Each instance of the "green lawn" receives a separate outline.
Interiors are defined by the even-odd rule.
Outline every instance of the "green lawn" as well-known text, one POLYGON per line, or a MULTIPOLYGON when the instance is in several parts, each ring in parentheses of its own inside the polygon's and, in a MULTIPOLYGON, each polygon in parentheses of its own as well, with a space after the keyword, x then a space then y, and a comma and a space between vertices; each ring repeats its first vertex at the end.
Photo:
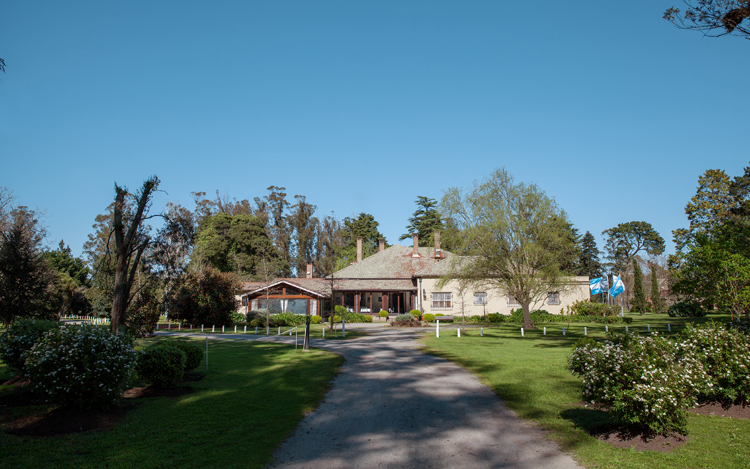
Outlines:
MULTIPOLYGON (((580 463, 590 468, 744 468, 750 466, 750 421, 688 414, 689 439, 685 444, 669 453, 639 452, 614 447, 590 436, 586 429, 606 428, 611 425, 604 412, 576 406, 582 399, 579 379, 567 370, 567 360, 575 340, 584 335, 584 325, 589 335, 601 338, 604 334, 604 324, 570 324, 547 324, 547 336, 543 335, 542 323, 538 330, 525 331, 525 337, 520 337, 520 324, 502 324, 484 328, 484 337, 480 337, 479 329, 465 329, 459 339, 455 331, 442 331, 439 340, 432 334, 424 339, 425 351, 458 363, 477 376, 523 418, 539 423, 545 429, 551 431, 550 438, 558 442, 565 451, 572 452, 580 463), (563 338, 561 329, 564 325, 569 333, 563 338)), ((649 314, 644 316, 632 315, 634 320, 629 329, 645 332, 649 324, 653 330, 666 331, 668 322, 672 324, 673 331, 682 329, 688 320, 659 315, 649 314)), ((729 317, 713 315, 698 321, 703 322, 714 319, 727 321, 729 317)), ((618 330, 624 330, 624 325, 613 325, 618 330)))
MULTIPOLYGON (((223 333, 221 326, 214 328, 213 333, 211 327, 205 327, 202 332, 200 327, 195 327, 191 330, 189 326, 180 328, 174 324, 169 328, 167 323, 159 323, 159 327, 158 332, 186 332, 210 334, 240 334, 255 335, 256 328, 251 326, 237 325, 235 330, 235 326, 225 326, 223 333)), ((332 331, 328 325, 318 324, 311 324, 310 329, 310 337, 318 339, 343 339, 342 335, 341 324, 337 324, 335 331, 332 331), (322 334, 325 328, 325 336, 322 334)), ((281 335, 295 337, 295 333, 294 328, 297 328, 296 333, 299 338, 301 346, 304 334, 304 326, 284 326, 280 328, 281 335), (291 334, 288 332, 292 330, 291 334)), ((363 331, 354 330, 347 326, 346 335, 345 339, 355 338, 367 334, 363 331)), ((269 335, 276 336, 280 332, 278 327, 269 328, 269 335)), ((262 327, 257 327, 257 335, 266 335, 266 328, 262 327)))
MULTIPOLYGON (((41 438, 17 437, 0 430, 0 467, 112 468, 205 467, 264 467, 270 460, 272 451, 290 434, 305 415, 315 409, 343 361, 342 357, 318 349, 306 353, 285 345, 254 342, 209 340, 208 372, 204 363, 197 369, 206 375, 203 380, 189 383, 196 392, 180 397, 159 397, 138 399, 135 406, 115 429, 41 438)), ((0 364, 0 383, 10 378, 6 368, 0 364)), ((0 395, 8 392, 8 386, 0 386, 0 395)), ((21 412, 34 412, 33 408, 15 409, 21 412)), ((149 339, 138 343, 144 345, 159 339, 149 339)))

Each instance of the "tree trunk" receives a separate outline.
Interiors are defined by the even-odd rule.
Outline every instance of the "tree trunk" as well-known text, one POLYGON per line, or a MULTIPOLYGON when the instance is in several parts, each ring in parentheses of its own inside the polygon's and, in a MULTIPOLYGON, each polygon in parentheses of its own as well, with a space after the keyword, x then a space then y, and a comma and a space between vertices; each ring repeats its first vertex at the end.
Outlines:
POLYGON ((526 302, 527 303, 522 303, 523 317, 523 325, 524 329, 534 329, 536 328, 532 321, 530 317, 530 303, 526 302))
POLYGON ((130 225, 126 227, 122 219, 126 208, 125 198, 127 194, 127 190, 115 184, 116 194, 113 218, 113 231, 116 249, 116 264, 112 311, 111 316, 111 331, 118 334, 121 325, 125 324, 125 316, 130 297, 131 286, 142 254, 145 248, 144 240, 139 240, 137 234, 152 193, 158 186, 159 180, 154 176, 145 181, 140 192, 135 212, 129 221, 130 225), (131 266, 131 258, 134 253, 136 254, 131 266), (136 246, 136 242, 141 244, 136 246))

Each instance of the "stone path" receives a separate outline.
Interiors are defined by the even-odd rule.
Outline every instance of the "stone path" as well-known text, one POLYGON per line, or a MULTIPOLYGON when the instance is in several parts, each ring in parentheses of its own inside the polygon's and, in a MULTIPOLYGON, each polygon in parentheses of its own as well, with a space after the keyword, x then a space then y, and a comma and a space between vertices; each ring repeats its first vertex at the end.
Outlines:
MULTIPOLYGON (((579 468, 574 460, 545 438, 542 431, 522 421, 502 404, 501 400, 475 377, 451 362, 422 353, 417 349, 416 334, 399 330, 381 330, 367 336, 341 341, 312 340, 311 345, 341 354, 347 360, 319 408, 302 421, 293 435, 276 450, 273 468, 489 468, 505 467, 524 468, 579 468)), ((286 342, 290 339, 271 336, 223 336, 219 337, 286 342)))

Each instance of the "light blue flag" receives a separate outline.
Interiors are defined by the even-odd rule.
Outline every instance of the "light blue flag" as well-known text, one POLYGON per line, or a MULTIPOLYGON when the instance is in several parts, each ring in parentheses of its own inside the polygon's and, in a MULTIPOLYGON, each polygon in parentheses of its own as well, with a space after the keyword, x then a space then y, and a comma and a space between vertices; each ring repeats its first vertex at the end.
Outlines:
POLYGON ((600 276, 599 278, 591 279, 590 281, 590 285, 591 295, 595 295, 600 293, 603 291, 602 288, 602 282, 601 284, 602 279, 600 276))
POLYGON ((616 279, 613 279, 613 285, 609 292, 611 296, 616 298, 618 295, 624 292, 624 285, 621 279, 621 276, 617 275, 616 279))

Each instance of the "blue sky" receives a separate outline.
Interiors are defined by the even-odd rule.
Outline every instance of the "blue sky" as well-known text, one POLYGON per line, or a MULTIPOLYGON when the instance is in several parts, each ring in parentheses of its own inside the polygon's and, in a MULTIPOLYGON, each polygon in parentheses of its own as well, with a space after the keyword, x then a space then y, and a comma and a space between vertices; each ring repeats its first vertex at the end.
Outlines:
POLYGON ((750 161, 745 84, 750 73, 750 42, 739 38, 708 39, 698 33, 678 30, 660 18, 678 0, 489 2, 411 1, 407 2, 295 1, 261 2, 115 1, 37 2, 6 0, 0 8, 0 53, 8 68, 0 77, 0 185, 12 188, 18 203, 45 211, 51 247, 64 239, 78 255, 96 217, 114 199, 114 181, 134 190, 153 173, 163 181, 152 211, 172 200, 192 207, 190 191, 216 192, 240 199, 266 195, 268 185, 285 186, 290 200, 299 193, 318 207, 318 215, 355 216, 360 212, 372 213, 390 244, 398 242, 419 194, 439 199, 448 187, 467 185, 503 165, 520 181, 536 183, 559 202, 582 233, 591 230, 602 249, 601 232, 624 221, 649 221, 668 241, 673 229, 687 225, 684 209, 705 169, 718 168, 739 176, 750 161))

